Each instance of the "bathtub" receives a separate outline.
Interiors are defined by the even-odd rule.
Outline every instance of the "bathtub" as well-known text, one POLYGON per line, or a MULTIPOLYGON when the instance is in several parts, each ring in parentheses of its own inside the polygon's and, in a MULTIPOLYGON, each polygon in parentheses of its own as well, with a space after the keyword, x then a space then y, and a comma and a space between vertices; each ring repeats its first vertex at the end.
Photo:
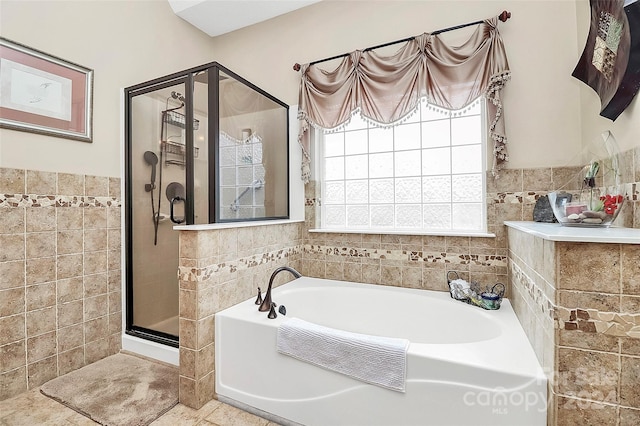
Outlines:
POLYGON ((547 380, 508 300, 503 300, 501 310, 488 311, 453 300, 447 293, 302 277, 273 290, 273 302, 286 307, 286 314, 269 320, 265 312, 258 312, 253 298, 218 313, 215 318, 215 352, 216 392, 220 400, 259 414, 283 424, 335 426, 342 425, 510 425, 546 425, 547 380), (351 332, 408 339, 406 391, 402 393, 371 385, 278 353, 276 349, 277 328, 287 317, 297 317, 306 321, 351 332))

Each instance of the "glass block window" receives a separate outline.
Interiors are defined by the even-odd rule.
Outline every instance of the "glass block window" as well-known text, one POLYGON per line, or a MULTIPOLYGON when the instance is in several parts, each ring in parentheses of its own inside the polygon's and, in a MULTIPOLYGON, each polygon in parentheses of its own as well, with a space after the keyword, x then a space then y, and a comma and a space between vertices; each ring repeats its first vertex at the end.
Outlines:
POLYGON ((441 110, 422 102, 418 111, 400 124, 385 128, 370 124, 357 115, 344 128, 321 135, 320 149, 321 213, 321 229, 389 231, 456 232, 486 232, 485 183, 485 128, 484 101, 478 100, 471 106, 459 111, 441 110))
POLYGON ((220 219, 245 219, 265 216, 264 202, 265 198, 265 169, 262 156, 263 144, 262 139, 255 135, 250 139, 240 144, 220 132, 220 204, 220 219))

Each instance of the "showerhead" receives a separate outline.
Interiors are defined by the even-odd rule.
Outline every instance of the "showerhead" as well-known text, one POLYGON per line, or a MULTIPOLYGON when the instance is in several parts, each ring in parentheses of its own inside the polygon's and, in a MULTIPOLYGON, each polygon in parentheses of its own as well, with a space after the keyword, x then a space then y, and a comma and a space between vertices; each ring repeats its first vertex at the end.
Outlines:
POLYGON ((150 151, 146 151, 143 155, 144 161, 152 167, 151 175, 151 179, 150 179, 152 188, 155 184, 156 174, 156 167, 158 162, 158 158, 156 154, 154 152, 150 151))
POLYGON ((173 91, 171 93, 171 98, 175 99, 181 102, 185 102, 185 98, 184 97, 181 93, 173 91))

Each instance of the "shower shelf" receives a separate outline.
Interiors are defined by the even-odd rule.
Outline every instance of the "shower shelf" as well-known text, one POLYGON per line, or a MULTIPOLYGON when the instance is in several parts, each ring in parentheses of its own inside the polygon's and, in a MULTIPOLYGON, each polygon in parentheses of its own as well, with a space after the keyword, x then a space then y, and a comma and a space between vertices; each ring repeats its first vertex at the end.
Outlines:
MULTIPOLYGON (((175 111, 163 111, 163 118, 165 123, 185 129, 186 118, 184 115, 175 111)), ((199 130, 199 120, 195 119, 193 121, 193 130, 199 130)))
MULTIPOLYGON (((184 144, 176 142, 170 141, 161 141, 161 148, 164 154, 164 165, 176 165, 184 167, 185 163, 185 155, 186 149, 184 144), (178 158, 169 158, 168 159, 169 155, 178 156, 178 158)), ((198 158, 199 151, 199 147, 194 147, 194 158, 198 158)))

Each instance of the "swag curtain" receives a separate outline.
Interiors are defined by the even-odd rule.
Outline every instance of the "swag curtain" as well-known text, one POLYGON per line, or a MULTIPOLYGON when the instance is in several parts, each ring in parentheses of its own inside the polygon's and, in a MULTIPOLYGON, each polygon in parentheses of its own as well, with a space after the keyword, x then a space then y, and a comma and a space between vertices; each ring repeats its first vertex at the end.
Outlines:
POLYGON ((462 109, 481 96, 486 96, 489 121, 489 131, 493 146, 494 159, 492 172, 496 177, 504 162, 508 161, 503 111, 500 93, 510 75, 505 49, 497 28, 498 17, 482 22, 468 40, 459 46, 448 46, 439 35, 422 34, 405 43, 396 53, 390 56, 382 56, 373 51, 354 51, 343 59, 336 69, 330 72, 308 64, 300 66, 301 77, 298 118, 301 122, 298 139, 303 151, 302 176, 305 183, 310 179, 309 127, 332 129, 347 123, 352 115, 359 111, 364 118, 380 125, 389 125, 401 120, 417 108, 422 97, 432 104, 445 109, 462 109))

